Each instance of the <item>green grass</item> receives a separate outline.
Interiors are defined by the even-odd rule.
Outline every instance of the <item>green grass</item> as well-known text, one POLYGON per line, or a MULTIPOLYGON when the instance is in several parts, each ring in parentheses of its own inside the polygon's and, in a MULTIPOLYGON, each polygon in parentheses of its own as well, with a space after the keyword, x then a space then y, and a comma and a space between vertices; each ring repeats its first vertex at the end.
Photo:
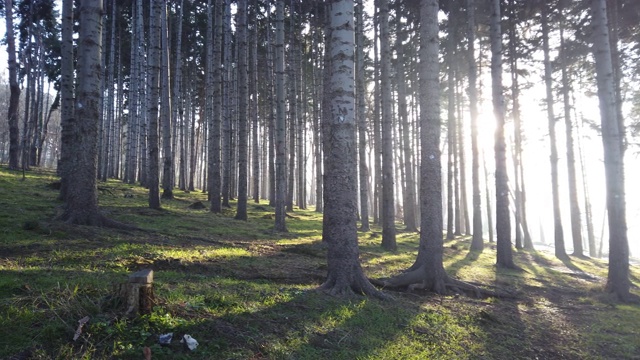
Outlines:
MULTIPOLYGON (((163 201, 163 210, 148 210, 145 189, 112 180, 99 184, 101 209, 109 217, 139 226, 143 231, 126 231, 66 225, 52 220, 60 210, 56 190, 48 186, 57 180, 53 173, 38 169, 23 176, 0 166, 0 358, 47 359, 141 359, 143 347, 150 347, 153 359, 551 359, 634 359, 640 354, 640 306, 620 304, 602 292, 607 266, 602 260, 573 258, 564 263, 543 252, 517 251, 514 258, 524 272, 495 269, 495 251, 488 247, 481 253, 469 253, 470 238, 462 237, 445 242, 445 269, 457 278, 514 294, 514 298, 473 299, 462 295, 442 296, 420 292, 388 292, 395 300, 381 301, 360 297, 339 300, 314 291, 326 275, 326 251, 321 242, 322 216, 311 210, 295 210, 287 220, 288 234, 278 234, 273 231, 273 209, 265 204, 249 204, 249 221, 235 221, 233 208, 218 214, 188 208, 195 201, 206 203, 206 195, 198 191, 189 193, 175 190, 175 200, 163 201), (146 268, 153 268, 156 305, 151 315, 128 319, 117 290, 131 272, 146 268), (197 349, 190 353, 177 340, 185 333, 200 341, 197 349), (173 331, 175 340, 167 347, 157 344, 158 335, 173 331), (72 341, 79 319, 90 316, 78 341, 72 341)), ((398 232, 398 252, 390 253, 380 248, 381 230, 375 227, 372 232, 359 232, 362 267, 369 277, 390 277, 411 265, 417 252, 418 234, 398 232)), ((632 279, 637 287, 640 269, 632 266, 632 279)))

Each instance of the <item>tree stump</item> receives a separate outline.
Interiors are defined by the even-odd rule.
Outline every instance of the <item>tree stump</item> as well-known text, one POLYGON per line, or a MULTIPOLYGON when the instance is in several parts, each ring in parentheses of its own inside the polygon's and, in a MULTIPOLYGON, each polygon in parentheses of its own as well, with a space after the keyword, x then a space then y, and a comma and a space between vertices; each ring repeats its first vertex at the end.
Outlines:
POLYGON ((153 270, 149 269, 144 269, 129 275, 129 278, 125 288, 125 295, 127 306, 126 316, 131 316, 150 314, 155 304, 155 299, 153 289, 153 270))

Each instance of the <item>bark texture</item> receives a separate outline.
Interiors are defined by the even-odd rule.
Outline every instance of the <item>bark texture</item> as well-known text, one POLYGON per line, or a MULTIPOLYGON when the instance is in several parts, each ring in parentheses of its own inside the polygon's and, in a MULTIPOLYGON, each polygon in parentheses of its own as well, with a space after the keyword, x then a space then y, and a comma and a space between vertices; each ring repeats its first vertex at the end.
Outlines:
POLYGON ((496 120, 496 126, 494 150, 495 157, 496 201, 496 221, 497 263, 498 267, 514 268, 511 239, 511 229, 509 205, 509 193, 506 160, 506 147, 504 129, 505 124, 504 103, 504 98, 502 86, 502 53, 500 0, 491 0, 490 34, 492 59, 491 64, 492 86, 492 97, 494 113, 496 120))
POLYGON ((328 272, 326 281, 318 288, 332 295, 348 296, 354 293, 384 297, 365 277, 359 262, 359 253, 357 237, 357 196, 355 116, 354 71, 354 7, 353 0, 335 0, 330 5, 330 52, 331 80, 329 85, 330 113, 325 114, 323 121, 324 131, 328 136, 324 138, 324 146, 326 154, 324 159, 325 177, 323 239, 328 244, 328 272))
POLYGON ((10 144, 9 145, 9 169, 16 170, 19 168, 19 139, 18 116, 18 111, 20 99, 20 88, 17 77, 17 67, 16 58, 15 37, 13 27, 13 5, 12 0, 5 0, 6 30, 6 35, 8 59, 9 78, 10 96, 8 113, 9 133, 10 144))
POLYGON ((276 85, 276 123, 275 127, 276 135, 276 168, 275 211, 275 231, 286 232, 285 216, 286 178, 286 166, 285 139, 286 135, 285 122, 285 114, 284 73, 284 6, 284 0, 277 0, 276 5, 276 36, 275 49, 276 55, 275 63, 276 85))
POLYGON ((631 283, 629 277, 629 249, 627 233, 625 195, 624 182, 623 141, 623 133, 618 120, 615 98, 615 90, 609 33, 607 25, 606 0, 591 0, 591 7, 593 19, 593 50, 596 63, 596 75, 600 108, 606 184, 609 238, 609 266, 606 290, 614 294, 622 301, 629 301, 632 297, 629 291, 631 283))
POLYGON ((389 9, 388 0, 380 0, 380 10, 379 8, 380 24, 381 64, 381 101, 382 119, 381 123, 382 137, 382 212, 381 216, 382 224, 382 247, 393 252, 397 249, 395 223, 394 171, 393 160, 392 131, 393 133, 390 70, 391 54, 389 28, 389 9))

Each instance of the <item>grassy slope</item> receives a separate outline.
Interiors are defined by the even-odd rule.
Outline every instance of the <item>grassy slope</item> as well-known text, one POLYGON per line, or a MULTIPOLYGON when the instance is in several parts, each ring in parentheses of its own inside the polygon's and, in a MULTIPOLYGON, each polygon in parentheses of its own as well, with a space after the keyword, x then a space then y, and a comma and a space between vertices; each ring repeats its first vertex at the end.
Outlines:
MULTIPOLYGON (((114 181, 100 185, 100 203, 105 213, 115 219, 139 225, 144 231, 127 232, 66 225, 51 221, 58 208, 57 191, 47 186, 57 179, 48 172, 28 172, 26 180, 0 166, 0 359, 18 355, 21 359, 119 358, 142 359, 142 347, 149 346, 155 359, 530 359, 615 359, 640 358, 640 306, 619 305, 601 292, 607 265, 599 260, 574 259, 564 264, 545 253, 516 252, 516 261, 527 271, 522 273, 494 269, 495 251, 489 247, 481 254, 468 254, 469 239, 461 238, 445 243, 445 265, 449 273, 461 279, 516 293, 516 299, 473 299, 462 296, 439 296, 421 293, 392 293, 396 301, 384 302, 363 298, 337 299, 312 291, 325 277, 325 252, 321 244, 321 216, 311 211, 296 211, 287 221, 290 234, 280 235, 272 233, 273 211, 266 205, 249 205, 249 222, 234 221, 231 208, 221 215, 186 208, 195 201, 206 201, 204 194, 176 192, 177 199, 164 202, 161 212, 146 208, 146 190, 114 181), (115 290, 131 271, 144 268, 154 268, 157 306, 151 315, 136 319, 126 319, 115 290), (194 353, 184 350, 176 339, 186 332, 201 343, 194 353), (78 341, 71 341, 79 319, 87 315, 91 318, 78 341), (158 334, 174 332, 174 341, 167 348, 157 345, 158 334)), ((370 277, 390 276, 411 264, 416 254, 417 234, 399 233, 399 252, 389 254, 380 249, 380 232, 360 233, 362 265, 370 277)), ((634 285, 640 284, 640 268, 632 267, 634 285)))

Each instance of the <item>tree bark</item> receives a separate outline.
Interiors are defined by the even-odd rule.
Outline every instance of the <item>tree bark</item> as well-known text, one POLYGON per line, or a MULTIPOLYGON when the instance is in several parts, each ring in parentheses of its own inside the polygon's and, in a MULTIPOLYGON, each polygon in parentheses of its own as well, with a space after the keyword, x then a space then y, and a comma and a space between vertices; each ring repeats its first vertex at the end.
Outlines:
POLYGON ((396 16, 396 51, 397 55, 396 66, 396 75, 398 95, 398 117, 401 125, 402 147, 404 158, 404 162, 405 184, 404 182, 405 194, 403 208, 404 221, 406 231, 414 232, 417 231, 416 216, 416 203, 415 182, 413 172, 413 157, 410 137, 410 133, 407 106, 407 94, 406 87, 405 68, 404 64, 407 60, 404 55, 404 46, 403 41, 405 37, 402 34, 402 26, 400 10, 400 6, 398 6, 396 16))
MULTIPOLYGON (((60 199, 65 200, 68 193, 68 187, 71 174, 72 164, 73 159, 72 155, 76 153, 73 148, 75 144, 73 140, 73 134, 75 125, 74 108, 74 64, 73 41, 73 0, 64 0, 62 6, 62 23, 61 62, 61 78, 60 82, 61 92, 61 140, 60 159, 58 163, 58 173, 61 179, 60 199)), ((12 54, 16 53, 9 51, 9 60, 12 54)), ((10 68, 10 82, 12 77, 10 68)), ((18 165, 16 157, 16 170, 18 165)), ((6 34, 10 35, 13 33, 9 32, 6 34)), ((17 128, 17 117, 15 125, 17 128)), ((19 156, 16 152, 15 157, 19 156)))
POLYGON ((161 108, 160 117, 162 133, 163 158, 162 181, 162 186, 163 190, 162 199, 173 199, 174 175, 173 169, 174 153, 172 146, 172 137, 171 124, 177 120, 172 118, 171 100, 170 89, 170 69, 168 24, 166 3, 161 4, 161 16, 160 20, 161 26, 160 44, 161 50, 161 108))
POLYGON ((238 47, 238 99, 239 103, 238 110, 238 192, 237 211, 235 217, 238 220, 247 220, 248 173, 248 136, 247 132, 248 122, 248 106, 247 57, 247 0, 238 0, 238 4, 236 16, 236 23, 238 47))
POLYGON ((543 43, 546 95, 546 102, 548 123, 550 147, 551 176, 551 180, 553 203, 554 231, 554 236, 555 256, 562 259, 567 257, 565 248, 559 196, 558 165, 558 159, 556 138, 555 125, 556 121, 553 108, 552 71, 550 58, 548 14, 545 6, 543 6, 541 14, 542 36, 543 43))
POLYGON ((575 158, 573 134, 573 123, 571 114, 570 89, 570 82, 567 70, 566 51, 563 29, 564 24, 561 24, 560 31, 561 50, 560 48, 562 83, 562 90, 564 106, 565 134, 566 141, 567 161, 568 181, 571 224, 573 247, 573 255, 580 257, 584 256, 582 240, 582 233, 581 214, 578 197, 577 180, 575 164, 575 158))
POLYGON ((467 29, 468 49, 467 58, 469 70, 469 87, 468 91, 469 101, 469 107, 471 122, 471 141, 472 163, 472 240, 470 250, 475 251, 482 251, 484 247, 483 240, 483 234, 482 219, 479 163, 478 136, 477 84, 477 70, 475 54, 475 34, 476 30, 475 11, 475 0, 466 0, 467 18, 467 29))
POLYGON ((492 87, 492 97, 494 113, 496 120, 495 145, 494 144, 496 173, 496 210, 497 266, 507 268, 515 268, 512 255, 511 232, 508 179, 506 163, 506 147, 504 131, 505 122, 504 105, 504 98, 502 86, 502 56, 500 0, 491 0, 490 33, 492 58, 491 63, 492 87))
POLYGON ((382 224, 382 247, 387 250, 393 251, 397 250, 395 223, 394 173, 392 133, 393 131, 392 116, 393 118, 391 99, 390 65, 391 59, 389 24, 389 9, 388 0, 379 0, 381 63, 381 101, 382 119, 381 123, 382 139, 382 212, 381 216, 382 224))
POLYGON ((623 131, 618 120, 615 96, 615 89, 609 33, 607 26, 606 0, 592 0, 591 5, 593 28, 593 51, 596 62, 596 76, 600 108, 606 184, 609 237, 609 266, 606 290, 616 295, 620 300, 625 301, 631 300, 629 272, 629 247, 627 233, 624 176, 623 131))
POLYGON ((148 174, 147 185, 149 189, 149 207, 153 209, 160 209, 159 178, 159 142, 158 131, 159 97, 160 93, 159 84, 161 52, 161 3, 159 2, 152 2, 150 11, 149 22, 149 43, 147 71, 148 73, 149 102, 147 105, 149 129, 148 130, 148 174))
POLYGON ((82 0, 80 6, 80 31, 78 39, 77 90, 74 107, 76 120, 71 137, 75 151, 69 154, 72 158, 68 165, 73 166, 67 169, 70 175, 63 214, 58 219, 72 224, 132 228, 109 219, 99 213, 97 188, 98 144, 98 133, 99 111, 101 98, 102 58, 101 54, 102 42, 102 21, 103 5, 102 0, 82 0))
MULTIPOLYGON (((6 32, 8 60, 9 78, 10 96, 8 113, 9 133, 10 142, 9 147, 9 169, 14 170, 19 170, 19 140, 18 111, 20 103, 20 88, 17 77, 17 68, 16 55, 15 38, 13 26, 13 7, 12 0, 5 0, 6 32)), ((64 31, 67 36, 67 42, 70 37, 69 31, 72 31, 68 27, 73 25, 72 24, 63 24, 63 33, 64 31)), ((62 50, 70 51, 64 47, 69 46, 65 43, 65 38, 63 38, 62 50)), ((72 16, 65 11, 63 6, 64 16, 72 16)), ((70 116, 67 111, 67 118, 63 117, 63 121, 70 116)), ((68 100, 65 103, 69 110, 68 100)), ((68 66, 74 64, 72 63, 66 65, 69 72, 68 66)), ((68 76, 63 73, 63 77, 68 76)), ((63 61, 63 67, 66 67, 63 61)), ((73 5, 69 3, 67 6, 73 5)), ((71 68, 71 74, 73 73, 71 68)))
POLYGON ((284 47, 284 0, 276 0, 276 39, 275 48, 276 56, 275 63, 276 85, 276 175, 275 217, 275 223, 274 230, 281 232, 286 232, 285 216, 286 176, 286 165, 285 140, 286 136, 285 121, 284 67, 285 56, 284 47))
POLYGON ((347 296, 356 293, 380 297, 384 297, 365 277, 359 262, 359 252, 357 238, 357 192, 355 128, 354 69, 354 7, 353 0, 335 0, 330 5, 331 16, 330 31, 332 42, 329 50, 331 55, 331 79, 329 96, 331 100, 331 112, 325 115, 323 123, 329 136, 324 138, 325 155, 325 177, 323 237, 328 246, 327 258, 328 264, 327 280, 319 288, 332 295, 347 296))
POLYGON ((355 7, 356 17, 356 72, 357 76, 356 83, 357 102, 358 108, 357 114, 358 142, 358 157, 360 208, 360 213, 361 231, 370 231, 369 216, 368 189, 368 183, 369 173, 367 165, 366 142, 366 134, 367 130, 366 117, 365 91, 366 87, 366 78, 364 60, 364 10, 362 0, 357 0, 357 6, 355 7))

